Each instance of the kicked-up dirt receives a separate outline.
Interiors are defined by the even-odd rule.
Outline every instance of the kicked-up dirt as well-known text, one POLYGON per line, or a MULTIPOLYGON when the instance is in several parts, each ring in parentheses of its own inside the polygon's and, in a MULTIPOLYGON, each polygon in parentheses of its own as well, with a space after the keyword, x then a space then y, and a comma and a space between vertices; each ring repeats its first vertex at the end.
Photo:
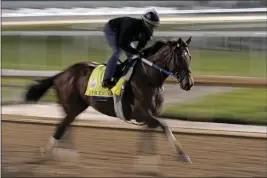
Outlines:
MULTIPOLYGON (((50 177, 60 176, 79 177, 129 177, 152 176, 154 175, 142 174, 134 168, 137 156, 138 144, 142 133, 138 131, 133 131, 98 128, 72 127, 72 132, 73 136, 72 139, 80 156, 78 158, 72 157, 68 154, 45 161, 40 159, 40 152, 39 147, 45 145, 55 129, 55 125, 48 125, 17 123, 2 122, 2 176, 7 177, 23 176, 26 177, 43 176, 50 177)), ((187 164, 177 160, 177 156, 164 135, 160 133, 154 133, 157 148, 157 153, 161 156, 158 169, 161 176, 172 177, 248 177, 267 177, 267 143, 266 139, 259 139, 201 135, 175 134, 176 137, 183 146, 188 155, 191 157, 193 164, 187 164)))

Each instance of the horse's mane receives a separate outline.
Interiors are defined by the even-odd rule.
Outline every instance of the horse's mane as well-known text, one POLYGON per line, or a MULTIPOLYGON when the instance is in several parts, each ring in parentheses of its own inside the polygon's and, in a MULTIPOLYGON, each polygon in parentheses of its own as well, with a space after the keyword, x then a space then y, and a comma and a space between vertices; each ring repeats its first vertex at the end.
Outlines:
POLYGON ((165 40, 160 40, 158 41, 157 41, 152 45, 148 47, 147 47, 141 51, 144 53, 144 54, 146 58, 147 58, 152 55, 153 55, 167 43, 167 41, 165 40))

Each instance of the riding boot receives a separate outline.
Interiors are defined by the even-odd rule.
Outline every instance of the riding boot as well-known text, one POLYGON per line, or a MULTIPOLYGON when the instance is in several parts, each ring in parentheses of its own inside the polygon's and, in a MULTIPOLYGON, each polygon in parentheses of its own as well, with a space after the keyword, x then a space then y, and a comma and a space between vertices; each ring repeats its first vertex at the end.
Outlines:
POLYGON ((115 51, 111 57, 107 62, 106 68, 102 84, 102 87, 106 88, 107 87, 109 88, 114 86, 115 84, 116 83, 112 81, 112 77, 114 76, 116 68, 117 63, 116 63, 120 55, 120 51, 118 50, 119 51, 115 51))
POLYGON ((103 88, 109 88, 109 89, 115 86, 116 82, 115 84, 115 81, 109 80, 103 80, 102 85, 103 88))

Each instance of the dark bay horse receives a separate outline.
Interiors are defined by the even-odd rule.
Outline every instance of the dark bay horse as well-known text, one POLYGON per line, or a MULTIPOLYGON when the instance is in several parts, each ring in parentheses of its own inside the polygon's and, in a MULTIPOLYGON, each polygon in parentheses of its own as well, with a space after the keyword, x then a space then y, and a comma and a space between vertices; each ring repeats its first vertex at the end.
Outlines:
MULTIPOLYGON (((162 128, 169 141, 176 149, 181 159, 186 162, 191 162, 189 158, 185 153, 179 143, 175 138, 170 129, 164 121, 157 118, 162 108, 163 100, 162 88, 165 80, 168 76, 167 74, 162 72, 162 70, 168 71, 176 77, 182 89, 188 91, 194 84, 193 79, 191 76, 190 65, 191 57, 188 46, 191 40, 191 36, 187 41, 181 39, 169 41, 157 41, 152 46, 147 48, 143 51, 148 61, 156 65, 161 69, 152 67, 139 60, 137 61, 131 79, 127 85, 124 92, 124 97, 122 98, 124 115, 126 120, 134 119, 138 122, 143 122, 148 129, 154 129, 158 127, 162 128)), ((90 106, 102 113, 109 116, 116 117, 113 101, 97 102, 93 101, 92 97, 86 96, 85 91, 87 87, 88 80, 94 68, 100 64, 91 62, 84 62, 75 64, 58 74, 42 80, 35 84, 29 87, 25 97, 26 101, 32 101, 37 102, 52 85, 56 91, 59 103, 63 108, 66 114, 65 118, 58 124, 54 134, 47 145, 43 148, 46 153, 51 151, 56 144, 63 136, 67 128, 81 112, 90 106)))

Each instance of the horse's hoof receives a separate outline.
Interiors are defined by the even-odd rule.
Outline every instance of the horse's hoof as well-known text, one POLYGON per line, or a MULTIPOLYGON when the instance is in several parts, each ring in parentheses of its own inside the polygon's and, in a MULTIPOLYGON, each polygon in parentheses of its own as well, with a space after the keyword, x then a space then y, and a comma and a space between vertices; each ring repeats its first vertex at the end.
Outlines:
POLYGON ((47 158, 51 156, 52 156, 52 150, 48 150, 44 147, 40 147, 40 153, 42 158, 47 158))
POLYGON ((192 164, 192 162, 189 156, 185 154, 180 154, 180 155, 179 159, 184 162, 188 162, 188 163, 192 164))

